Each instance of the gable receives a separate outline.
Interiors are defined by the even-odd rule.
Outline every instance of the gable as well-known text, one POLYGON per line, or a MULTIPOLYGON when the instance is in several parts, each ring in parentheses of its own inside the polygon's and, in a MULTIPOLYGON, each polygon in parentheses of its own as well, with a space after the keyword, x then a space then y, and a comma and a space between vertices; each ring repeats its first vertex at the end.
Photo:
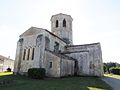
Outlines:
POLYGON ((30 28, 22 34, 21 33, 20 37, 23 36, 27 36, 34 35, 39 33, 44 29, 40 28, 32 27, 30 28))

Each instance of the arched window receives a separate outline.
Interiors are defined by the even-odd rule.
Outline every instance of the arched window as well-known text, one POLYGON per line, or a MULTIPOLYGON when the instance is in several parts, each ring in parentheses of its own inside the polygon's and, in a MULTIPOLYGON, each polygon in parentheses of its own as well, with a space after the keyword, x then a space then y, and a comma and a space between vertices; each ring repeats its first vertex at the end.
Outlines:
POLYGON ((30 50, 29 48, 28 51, 27 60, 29 60, 30 50))
POLYGON ((56 20, 56 27, 58 27, 59 23, 58 24, 58 20, 56 20))
POLYGON ((36 45, 39 46, 41 45, 43 35, 41 34, 42 35, 38 35, 36 41, 36 45))
POLYGON ((34 60, 34 48, 32 48, 32 60, 34 60))
POLYGON ((66 20, 64 18, 63 23, 63 27, 66 27, 66 20))
POLYGON ((57 42, 55 42, 54 49, 55 52, 58 52, 59 50, 59 43, 57 42))
POLYGON ((24 39, 22 38, 20 40, 19 38, 19 42, 18 40, 20 46, 22 46, 24 39))
POLYGON ((45 37, 45 49, 49 49, 50 45, 50 41, 48 37, 45 37))
POLYGON ((25 59, 26 53, 26 49, 24 49, 23 58, 24 61, 25 59))

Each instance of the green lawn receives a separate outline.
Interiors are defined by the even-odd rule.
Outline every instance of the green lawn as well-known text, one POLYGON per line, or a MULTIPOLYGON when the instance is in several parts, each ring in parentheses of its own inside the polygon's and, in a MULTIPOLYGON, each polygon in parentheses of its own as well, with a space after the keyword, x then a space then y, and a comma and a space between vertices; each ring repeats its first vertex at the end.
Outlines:
POLYGON ((103 81, 99 78, 95 77, 72 77, 66 78, 52 79, 48 79, 48 78, 44 80, 37 80, 28 78, 24 76, 17 76, 16 74, 16 76, 10 73, 10 75, 7 75, 7 72, 6 74, 0 73, 0 90, 112 90, 110 86, 109 86, 103 81), (2 82, 4 81, 8 84, 1 84, 1 82, 2 82))
POLYGON ((12 72, 0 72, 0 76, 11 75, 14 73, 12 72))
POLYGON ((104 76, 110 77, 118 79, 120 79, 120 75, 110 74, 104 74, 104 76))

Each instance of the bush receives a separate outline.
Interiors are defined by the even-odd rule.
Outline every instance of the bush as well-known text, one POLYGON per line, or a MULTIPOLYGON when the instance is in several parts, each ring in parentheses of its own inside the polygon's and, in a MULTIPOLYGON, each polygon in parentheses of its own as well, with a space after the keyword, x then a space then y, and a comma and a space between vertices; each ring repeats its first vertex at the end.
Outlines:
POLYGON ((7 72, 11 72, 11 68, 7 68, 7 72))
POLYGON ((30 68, 28 71, 28 77, 35 79, 43 79, 45 76, 45 69, 43 68, 30 68))
POLYGON ((110 72, 111 70, 111 73, 115 74, 120 75, 120 68, 111 68, 110 72))

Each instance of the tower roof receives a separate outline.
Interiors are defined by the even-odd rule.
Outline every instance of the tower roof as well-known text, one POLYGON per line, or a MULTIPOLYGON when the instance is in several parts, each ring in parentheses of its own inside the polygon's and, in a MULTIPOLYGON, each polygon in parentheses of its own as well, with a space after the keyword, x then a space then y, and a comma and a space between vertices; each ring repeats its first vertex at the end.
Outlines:
POLYGON ((54 15, 52 15, 51 19, 51 21, 53 17, 57 17, 62 16, 69 17, 72 21, 73 19, 71 16, 71 15, 60 13, 54 15))

